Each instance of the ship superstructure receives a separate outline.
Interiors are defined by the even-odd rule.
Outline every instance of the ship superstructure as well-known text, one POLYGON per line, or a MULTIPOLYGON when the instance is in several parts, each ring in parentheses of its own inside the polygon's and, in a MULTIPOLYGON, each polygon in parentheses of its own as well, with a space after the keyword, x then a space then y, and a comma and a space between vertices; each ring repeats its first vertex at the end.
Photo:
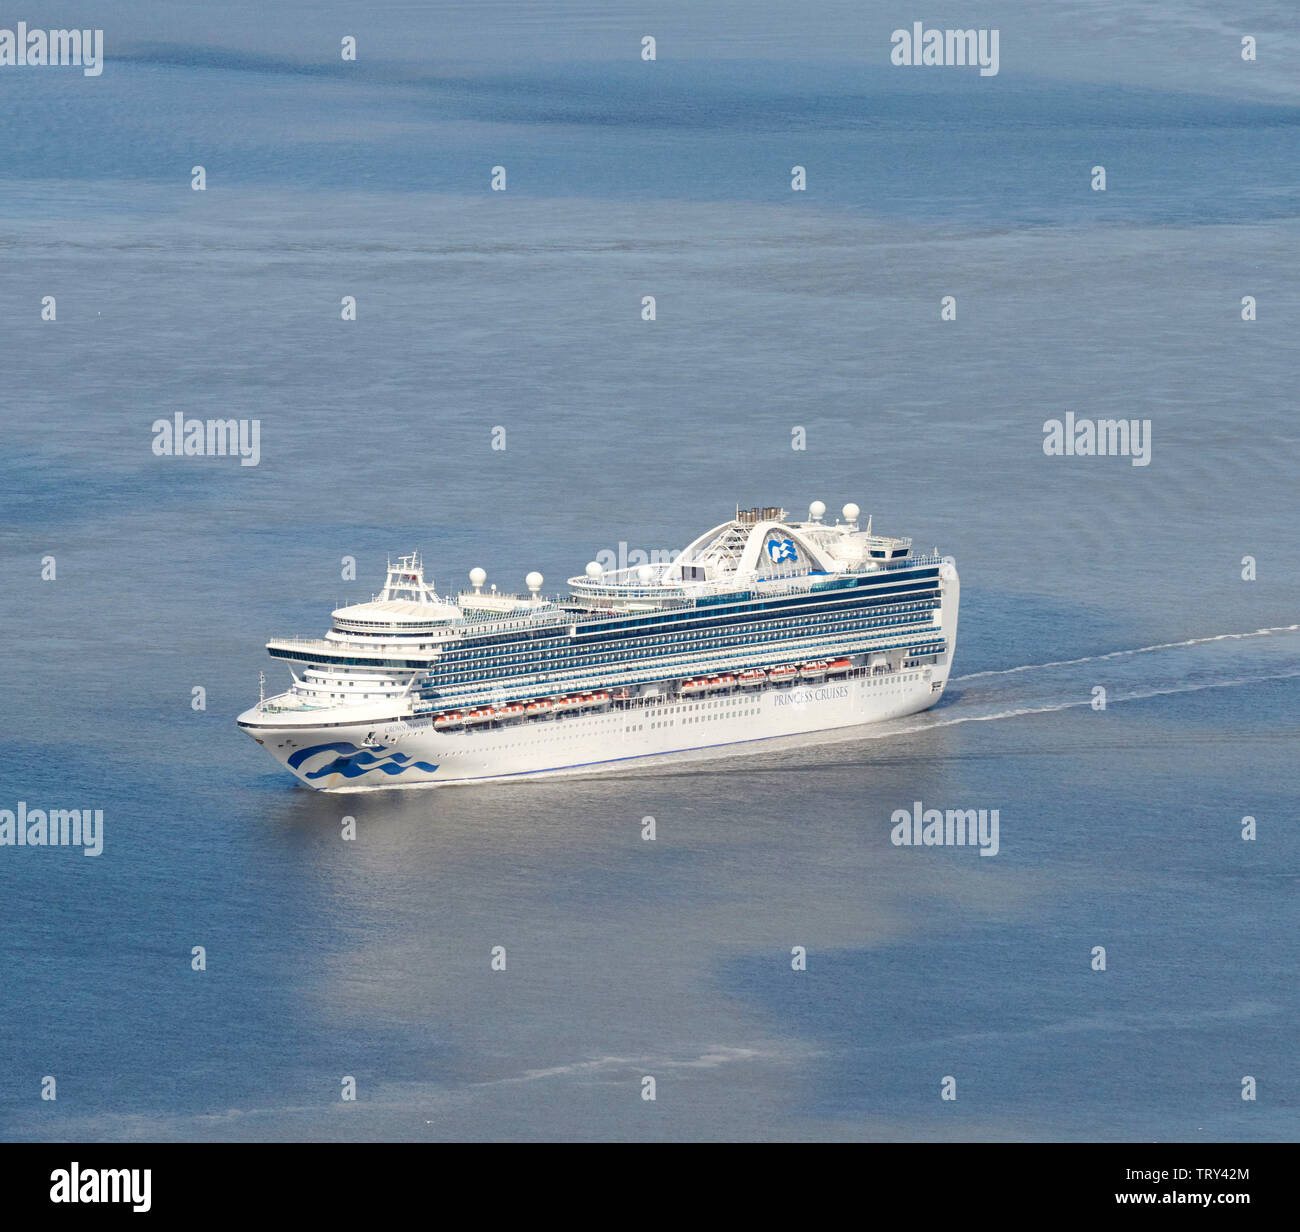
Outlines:
POLYGON ((956 638, 959 581, 954 563, 935 554, 915 556, 909 539, 875 535, 852 503, 833 524, 818 501, 801 522, 775 506, 740 510, 667 561, 614 570, 591 562, 561 600, 542 598, 540 574, 526 576, 527 595, 499 594, 479 567, 470 571, 471 590, 440 598, 416 554, 389 563, 384 589, 369 602, 339 608, 324 639, 271 639, 267 651, 292 669, 293 687, 239 715, 238 723, 306 785, 329 790, 477 781, 633 764, 640 759, 859 725, 918 711, 937 703, 948 679, 956 638))

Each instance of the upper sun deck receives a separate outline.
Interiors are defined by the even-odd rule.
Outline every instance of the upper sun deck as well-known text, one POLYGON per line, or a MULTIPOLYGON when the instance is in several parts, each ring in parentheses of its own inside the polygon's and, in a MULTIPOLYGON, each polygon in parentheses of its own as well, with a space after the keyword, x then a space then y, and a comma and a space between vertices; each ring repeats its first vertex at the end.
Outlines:
POLYGON ((872 572, 908 556, 912 540, 872 535, 870 523, 861 530, 857 505, 847 504, 842 511, 842 520, 826 524, 824 504, 814 501, 807 521, 793 522, 786 511, 775 507, 738 510, 735 517, 700 536, 671 560, 615 570, 605 570, 595 561, 587 566, 585 574, 569 579, 575 605, 598 609, 649 610, 739 591, 784 591, 831 580, 842 575, 872 572))
POLYGON ((333 633, 408 637, 430 633, 459 619, 461 614, 455 605, 446 602, 436 594, 431 580, 426 582, 419 556, 415 553, 388 564, 384 589, 369 601, 337 608, 333 613, 333 633))

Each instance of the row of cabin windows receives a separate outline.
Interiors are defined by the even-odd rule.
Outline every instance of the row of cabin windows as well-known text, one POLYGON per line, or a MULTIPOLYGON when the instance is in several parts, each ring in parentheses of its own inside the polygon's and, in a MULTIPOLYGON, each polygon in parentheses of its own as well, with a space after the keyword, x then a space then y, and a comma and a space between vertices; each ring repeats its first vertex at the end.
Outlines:
MULTIPOLYGON (((766 623, 760 627, 761 632, 744 634, 737 631, 724 633, 711 628, 650 638, 633 639, 619 644, 623 648, 642 648, 708 642, 744 644, 768 639, 763 636, 766 631, 801 627, 814 633, 827 626, 849 629, 918 622, 898 620, 898 615, 932 612, 936 606, 932 603, 896 604, 864 621, 855 611, 797 621, 792 620, 766 623)), ((478 660, 491 659, 503 663, 535 661, 583 652, 581 647, 569 646, 502 656, 492 648, 451 651, 442 662, 472 664, 478 660)), ((608 654, 604 658, 626 658, 626 652, 608 654)))
MULTIPOLYGON (((539 652, 501 657, 490 651, 471 651, 447 656, 443 663, 446 667, 432 669, 438 683, 450 683, 467 677, 482 678, 520 674, 523 664, 546 665, 550 668, 592 666, 628 661, 631 656, 627 652, 592 654, 579 647, 569 647, 545 653, 539 652), (487 673, 478 664, 490 660, 498 669, 487 673)), ((765 626, 765 630, 799 624, 811 637, 821 633, 845 633, 862 630, 924 623, 934 609, 932 604, 909 604, 892 610, 896 614, 875 616, 866 619, 822 618, 801 622, 787 621, 765 626)), ((636 639, 632 645, 647 649, 651 644, 666 650, 704 651, 759 644, 782 640, 766 633, 745 635, 719 635, 715 630, 701 630, 690 634, 671 634, 659 639, 636 639)))

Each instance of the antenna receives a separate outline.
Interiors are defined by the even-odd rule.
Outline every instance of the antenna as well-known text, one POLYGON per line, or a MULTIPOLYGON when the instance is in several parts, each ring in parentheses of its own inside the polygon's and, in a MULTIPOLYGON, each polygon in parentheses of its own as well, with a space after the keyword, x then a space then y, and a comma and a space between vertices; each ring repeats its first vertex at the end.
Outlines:
POLYGON ((263 705, 265 700, 264 695, 265 676, 263 671, 259 671, 259 708, 263 705))

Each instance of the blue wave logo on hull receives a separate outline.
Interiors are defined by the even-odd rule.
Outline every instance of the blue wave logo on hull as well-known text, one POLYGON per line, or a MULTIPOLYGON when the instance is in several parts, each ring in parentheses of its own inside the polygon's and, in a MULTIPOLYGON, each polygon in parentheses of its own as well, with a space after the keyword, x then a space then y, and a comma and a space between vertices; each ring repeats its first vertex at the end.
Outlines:
POLYGON ((297 770, 312 757, 322 753, 332 752, 341 754, 328 763, 304 774, 305 779, 316 780, 336 773, 352 780, 375 770, 393 778, 412 768, 431 773, 438 769, 437 765, 412 760, 409 755, 398 752, 379 752, 347 742, 332 742, 299 750, 290 756, 287 763, 291 769, 297 770))

